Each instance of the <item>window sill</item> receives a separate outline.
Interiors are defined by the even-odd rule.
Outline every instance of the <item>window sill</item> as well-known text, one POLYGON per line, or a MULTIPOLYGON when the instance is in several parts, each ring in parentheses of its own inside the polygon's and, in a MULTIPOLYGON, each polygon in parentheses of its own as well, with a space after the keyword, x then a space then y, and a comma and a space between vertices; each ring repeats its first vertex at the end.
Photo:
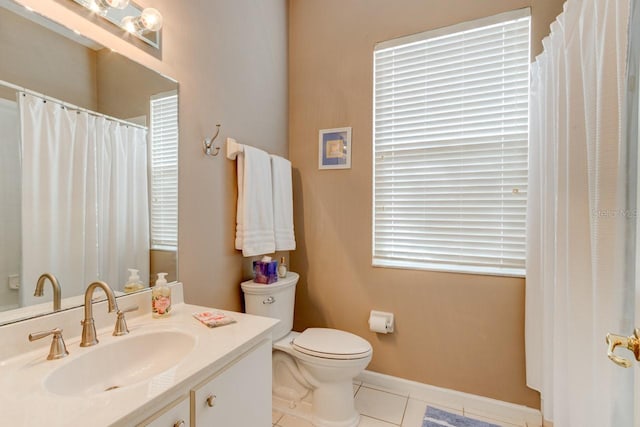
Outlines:
POLYGON ((468 266, 445 264, 441 264, 418 262, 397 261, 376 259, 374 258, 372 262, 372 266, 378 268, 390 268, 412 270, 432 271, 463 274, 481 275, 498 276, 520 278, 526 278, 526 273, 525 269, 511 268, 481 267, 477 266, 468 266))
POLYGON ((157 251, 176 252, 177 252, 177 247, 173 246, 161 245, 154 245, 152 246, 151 246, 150 250, 157 251))

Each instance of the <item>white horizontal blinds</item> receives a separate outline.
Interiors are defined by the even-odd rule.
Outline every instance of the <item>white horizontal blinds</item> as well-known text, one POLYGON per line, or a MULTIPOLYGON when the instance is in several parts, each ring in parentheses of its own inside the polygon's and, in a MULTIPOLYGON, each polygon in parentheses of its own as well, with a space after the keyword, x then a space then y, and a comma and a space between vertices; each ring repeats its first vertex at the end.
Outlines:
POLYGON ((502 21, 447 34, 440 29, 437 36, 411 36, 411 41, 403 44, 393 40, 391 47, 377 46, 374 57, 374 188, 373 265, 523 275, 525 266, 525 224, 527 180, 528 130, 529 34, 530 16, 513 18, 513 14, 502 21))
POLYGON ((151 120, 150 133, 151 141, 150 148, 151 201, 150 205, 151 215, 151 246, 155 249, 177 249, 178 207, 178 97, 176 91, 151 97, 151 120))

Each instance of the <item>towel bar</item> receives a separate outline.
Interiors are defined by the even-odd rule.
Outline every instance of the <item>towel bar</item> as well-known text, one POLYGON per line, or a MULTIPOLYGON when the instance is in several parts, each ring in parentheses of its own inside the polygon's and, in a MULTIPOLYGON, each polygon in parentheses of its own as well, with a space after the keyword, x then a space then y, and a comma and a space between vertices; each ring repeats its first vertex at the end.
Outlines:
POLYGON ((244 152, 244 147, 243 145, 238 143, 235 139, 229 137, 226 139, 227 147, 227 158, 231 160, 235 160, 238 155, 244 152))
POLYGON ((217 130, 214 136, 210 138, 205 138, 203 141, 203 150, 205 155, 214 157, 217 156, 220 150, 220 147, 213 147, 213 143, 218 136, 220 131, 220 124, 216 124, 217 130), (214 150, 212 153, 212 149, 214 150))

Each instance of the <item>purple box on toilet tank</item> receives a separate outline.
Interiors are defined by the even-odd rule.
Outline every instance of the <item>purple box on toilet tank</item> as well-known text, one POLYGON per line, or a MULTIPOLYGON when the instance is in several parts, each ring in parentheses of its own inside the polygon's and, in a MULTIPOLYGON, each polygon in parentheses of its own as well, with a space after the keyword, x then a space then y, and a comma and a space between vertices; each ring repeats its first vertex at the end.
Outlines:
POLYGON ((277 271, 278 269, 278 262, 276 261, 267 262, 259 261, 254 261, 253 264, 254 278, 254 282, 264 284, 270 284, 278 281, 278 277, 277 271))

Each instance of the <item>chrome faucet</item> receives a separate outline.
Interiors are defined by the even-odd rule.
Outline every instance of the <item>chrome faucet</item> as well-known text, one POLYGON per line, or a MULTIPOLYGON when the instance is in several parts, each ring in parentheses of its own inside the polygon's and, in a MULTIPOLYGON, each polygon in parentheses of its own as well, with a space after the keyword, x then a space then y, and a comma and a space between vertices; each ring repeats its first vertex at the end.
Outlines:
POLYGON ((90 284, 85 291, 84 314, 84 319, 81 323, 83 327, 82 334, 82 339, 80 345, 82 347, 92 346, 98 343, 92 310, 92 296, 96 288, 100 287, 105 293, 107 297, 109 312, 117 310, 117 305, 113 291, 108 284, 102 281, 95 281, 90 284))
POLYGON ((43 273, 38 279, 35 290, 34 295, 35 297, 39 297, 43 296, 44 284, 45 280, 48 279, 52 285, 53 289, 53 306, 54 311, 59 311, 61 308, 61 288, 58 281, 54 275, 50 273, 43 273))

